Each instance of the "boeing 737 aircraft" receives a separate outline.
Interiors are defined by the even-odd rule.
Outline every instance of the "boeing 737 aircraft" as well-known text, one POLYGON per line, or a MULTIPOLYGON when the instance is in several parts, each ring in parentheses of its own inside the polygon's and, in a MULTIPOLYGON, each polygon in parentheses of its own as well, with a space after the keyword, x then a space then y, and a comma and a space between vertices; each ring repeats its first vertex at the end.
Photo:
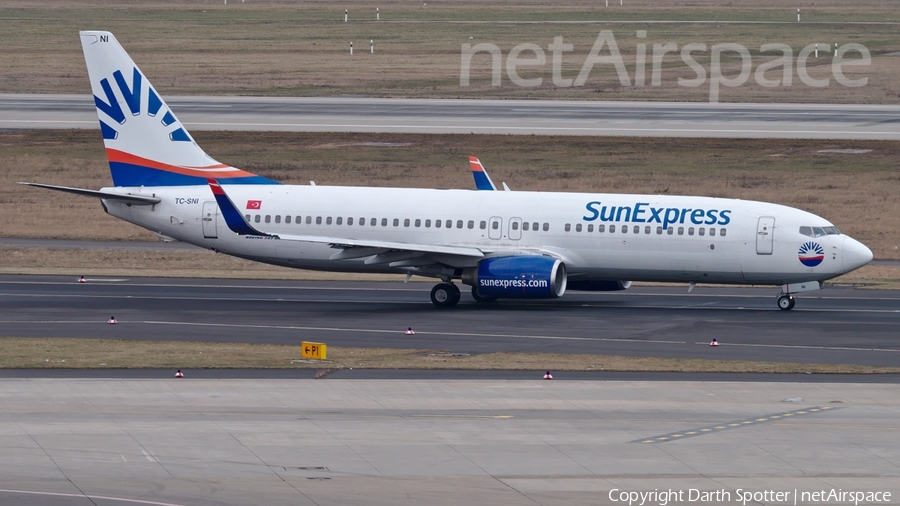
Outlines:
MULTIPOLYGON (((198 145, 110 32, 84 31, 81 39, 114 186, 97 190, 24 183, 99 198, 106 213, 145 228, 163 238, 179 240, 233 256, 294 268, 352 272, 403 273, 440 279, 430 294, 435 306, 453 306, 461 299, 456 280, 470 286, 473 299, 484 302, 500 298, 549 299, 563 296, 566 290, 611 291, 628 289, 632 281, 700 283, 782 286, 776 302, 781 310, 794 308, 794 293, 822 288, 822 282, 866 265, 873 257, 869 248, 842 233, 826 219, 801 210, 775 204, 730 199, 684 196, 452 190, 284 185, 211 159, 198 145)), ((472 162, 478 189, 496 190, 479 161, 472 162)))

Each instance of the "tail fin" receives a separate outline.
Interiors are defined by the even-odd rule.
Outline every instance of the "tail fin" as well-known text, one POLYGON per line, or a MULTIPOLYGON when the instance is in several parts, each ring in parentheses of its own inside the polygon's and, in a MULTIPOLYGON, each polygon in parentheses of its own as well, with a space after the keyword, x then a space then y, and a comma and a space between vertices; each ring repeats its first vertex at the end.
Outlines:
POLYGON ((214 178, 223 183, 238 184, 278 184, 274 181, 220 163, 210 157, 200 148, 111 33, 100 31, 81 31, 80 35, 114 186, 162 186, 207 185, 207 178, 214 178))
POLYGON ((484 167, 478 158, 470 156, 469 159, 470 164, 477 190, 495 191, 496 187, 491 180, 484 167))

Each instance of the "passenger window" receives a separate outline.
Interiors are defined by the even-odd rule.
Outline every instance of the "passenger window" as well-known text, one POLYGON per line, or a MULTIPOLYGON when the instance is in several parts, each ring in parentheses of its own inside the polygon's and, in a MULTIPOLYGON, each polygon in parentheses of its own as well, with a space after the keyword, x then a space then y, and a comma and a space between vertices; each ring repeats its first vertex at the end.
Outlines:
POLYGON ((539 229, 539 223, 537 222, 533 222, 532 226, 532 230, 534 231, 538 231, 539 229))
POLYGON ((593 224, 588 224, 587 227, 587 232, 593 232, 594 226, 593 224))
POLYGON ((377 218, 371 218, 370 221, 370 226, 377 226, 377 218))
POLYGON ((633 228, 633 233, 636 234, 640 234, 640 226, 635 225, 633 228))
POLYGON ((700 236, 704 236, 705 234, 705 228, 701 227, 699 228, 698 229, 698 235, 700 236))
POLYGON ((426 228, 430 228, 431 226, 431 221, 430 219, 426 219, 425 222, 425 226, 426 228))
POLYGON ((525 221, 527 222, 523 222, 522 227, 522 228, 524 231, 528 231, 530 227, 530 226, 529 222, 525 221))
POLYGON ((410 219, 406 218, 408 219, 404 219, 404 227, 409 227, 410 225, 410 219))
POLYGON ((719 234, 721 237, 725 237, 727 229, 722 228, 721 230, 720 228, 720 234, 719 234))
POLYGON ((421 223, 421 219, 416 219, 414 223, 414 226, 418 228, 419 227, 421 227, 422 221, 421 223))
POLYGON ((623 225, 621 228, 623 234, 628 233, 628 227, 627 225, 623 225))
POLYGON ((657 226, 657 230, 656 231, 657 235, 662 235, 663 231, 663 230, 662 226, 657 226))
POLYGON ((400 219, 397 218, 393 219, 393 225, 394 227, 398 227, 399 225, 399 220, 400 219))
POLYGON ((291 222, 291 216, 287 215, 289 216, 285 216, 285 222, 286 224, 290 224, 291 222))
POLYGON ((360 226, 365 226, 366 222, 366 219, 364 218, 360 218, 359 222, 360 226))
POLYGON ((514 230, 518 230, 519 226, 518 222, 512 222, 511 225, 511 229, 514 230))
POLYGON ((549 223, 545 222, 543 225, 543 226, 542 230, 546 232, 547 231, 549 231, 549 223))
POLYGON ((271 222, 271 217, 270 215, 266 215, 264 220, 266 224, 271 222))
POLYGON ((678 232, 677 230, 678 235, 684 235, 684 227, 678 227, 678 232))
POLYGON ((605 225, 603 224, 599 224, 597 228, 599 233, 601 233, 605 232, 605 225))
POLYGON ((307 225, 311 224, 312 222, 312 218, 311 216, 307 216, 305 221, 307 225))
POLYGON ((479 228, 482 230, 486 229, 486 221, 482 220, 479 224, 479 228))
POLYGON ((435 228, 441 228, 442 226, 442 220, 435 220, 435 228))
POLYGON ((352 226, 354 222, 354 218, 352 217, 348 217, 347 221, 347 225, 350 226, 352 226))
POLYGON ((245 214, 245 219, 247 222, 251 222, 251 215, 247 214, 246 216, 245 214))
POLYGON ((382 218, 381 222, 381 226, 384 227, 386 227, 388 223, 388 219, 386 218, 382 218))
POLYGON ((582 230, 582 224, 576 224, 576 232, 581 232, 582 230))
POLYGON ((331 218, 330 216, 326 218, 326 225, 331 225, 333 220, 332 221, 332 216, 331 218))
POLYGON ((644 233, 648 235, 651 233, 651 227, 649 226, 645 226, 645 229, 644 233))
POLYGON ((715 236, 716 234, 716 229, 712 228, 710 228, 709 231, 709 235, 711 236, 715 236))
POLYGON ((674 227, 668 227, 667 230, 667 234, 669 235, 673 235, 674 231, 674 227))
POLYGON ((567 223, 566 225, 565 223, 564 230, 567 232, 571 231, 571 224, 567 223))
POLYGON ((689 227, 688 230, 688 234, 689 236, 693 236, 694 234, 694 227, 689 227))
POLYGON ((450 228, 452 228, 452 220, 446 220, 445 227, 449 229, 450 228))
POLYGON ((499 229, 499 221, 494 221, 492 224, 492 229, 497 230, 499 229))
POLYGON ((468 220, 467 224, 467 228, 470 229, 474 229, 474 220, 468 220))
POLYGON ((342 221, 342 217, 337 217, 336 220, 336 225, 342 225, 343 219, 342 221))
POLYGON ((610 233, 614 233, 616 230, 616 226, 614 225, 610 225, 609 230, 610 233))
POLYGON ((280 215, 276 215, 275 218, 275 223, 277 224, 281 222, 281 217, 280 215))
POLYGON ((322 223, 322 218, 323 217, 320 216, 316 217, 316 223, 317 225, 321 225, 322 223))
POLYGON ((301 216, 296 216, 295 221, 296 224, 301 224, 301 216))
POLYGON ((456 228, 458 229, 462 229, 463 227, 463 220, 457 220, 457 224, 456 228))

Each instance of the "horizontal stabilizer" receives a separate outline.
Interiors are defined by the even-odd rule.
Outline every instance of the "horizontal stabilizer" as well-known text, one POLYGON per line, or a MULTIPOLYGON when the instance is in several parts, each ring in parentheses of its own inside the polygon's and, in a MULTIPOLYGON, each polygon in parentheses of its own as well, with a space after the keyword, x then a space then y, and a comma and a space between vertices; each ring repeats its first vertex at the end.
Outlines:
POLYGON ((19 182, 19 184, 42 188, 80 195, 108 200, 115 200, 137 205, 153 205, 158 203, 162 200, 155 196, 132 194, 125 194, 85 189, 26 182, 19 182))

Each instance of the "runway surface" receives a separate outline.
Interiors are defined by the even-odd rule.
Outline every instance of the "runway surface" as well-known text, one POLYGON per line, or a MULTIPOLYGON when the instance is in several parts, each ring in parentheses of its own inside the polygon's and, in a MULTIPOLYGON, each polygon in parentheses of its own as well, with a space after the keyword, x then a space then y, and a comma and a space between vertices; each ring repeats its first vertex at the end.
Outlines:
MULTIPOLYGON (((900 106, 880 105, 677 103, 643 102, 484 100, 394 99, 347 97, 197 97, 164 97, 181 121, 191 130, 373 132, 533 134, 540 135, 634 136, 744 138, 807 138, 900 140, 900 106)), ((92 97, 84 95, 34 95, 0 94, 0 129, 65 128, 99 128, 92 97)))
POLYGON ((337 505, 623 505, 621 492, 673 491, 682 497, 664 504, 855 504, 804 500, 804 493, 835 490, 890 494, 889 505, 900 495, 900 423, 900 394, 895 385, 604 381, 210 380, 0 380, 0 503, 29 506, 196 505, 332 506, 337 505), (721 500, 688 501, 690 490, 721 494, 721 500), (786 500, 762 500, 764 491, 788 493, 786 500))
POLYGON ((30 336, 298 344, 305 339, 337 346, 412 348, 475 354, 502 351, 608 354, 632 356, 735 359, 787 362, 897 366, 900 362, 900 292, 835 287, 799 295, 796 309, 786 312, 775 307, 776 288, 698 288, 688 295, 686 288, 639 287, 623 292, 591 294, 572 292, 559 300, 475 303, 467 293, 459 305, 449 310, 433 308, 429 300, 430 283, 322 282, 182 279, 91 279, 80 285, 75 277, 1 276, 0 285, 0 327, 7 336, 30 336), (708 345, 714 336, 722 344, 715 349, 708 345), (403 331, 412 326, 417 335, 407 337, 403 331), (119 325, 107 325, 109 316, 116 316, 119 325))

